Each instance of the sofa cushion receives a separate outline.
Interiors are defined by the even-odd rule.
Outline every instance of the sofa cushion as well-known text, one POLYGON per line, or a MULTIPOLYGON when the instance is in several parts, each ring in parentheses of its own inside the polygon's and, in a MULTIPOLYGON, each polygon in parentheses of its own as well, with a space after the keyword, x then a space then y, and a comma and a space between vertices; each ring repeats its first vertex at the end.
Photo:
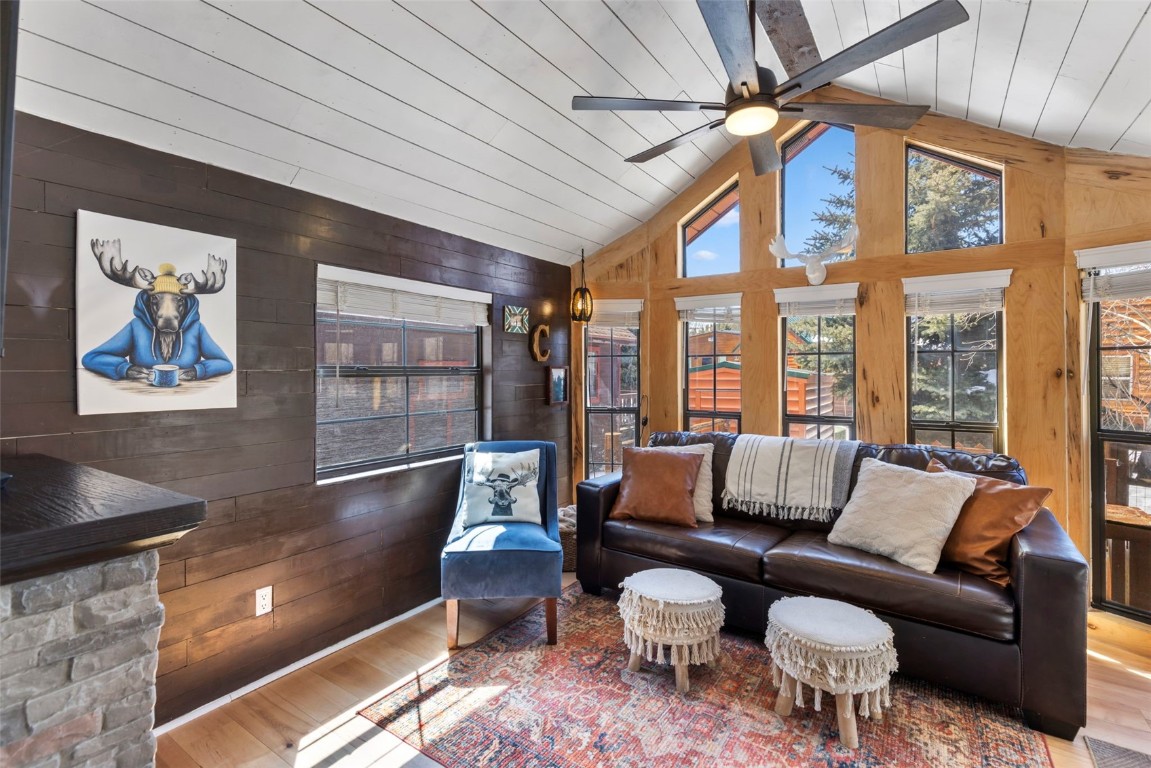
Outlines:
POLYGON ((763 560, 763 580, 770 585, 795 592, 843 600, 855 605, 893 615, 1003 641, 1013 640, 1015 632, 1015 607, 1013 593, 986 580, 946 566, 933 573, 924 573, 877 555, 829 543, 825 534, 813 531, 798 531, 767 552, 763 560))
POLYGON ((699 523, 698 528, 686 528, 672 525, 634 520, 606 520, 603 526, 603 547, 695 569, 734 577, 757 583, 761 580, 761 564, 764 553, 788 536, 790 531, 774 525, 717 517, 714 523, 699 523))

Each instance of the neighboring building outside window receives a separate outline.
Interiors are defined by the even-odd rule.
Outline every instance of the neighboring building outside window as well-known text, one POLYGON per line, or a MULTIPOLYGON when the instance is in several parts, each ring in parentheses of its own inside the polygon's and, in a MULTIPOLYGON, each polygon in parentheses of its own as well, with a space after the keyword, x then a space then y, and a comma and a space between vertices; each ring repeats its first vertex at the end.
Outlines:
POLYGON ((683 334, 682 386, 683 429, 696 432, 717 431, 740 432, 742 343, 740 329, 742 293, 695 296, 678 296, 674 299, 683 334))
POLYGON ((738 272, 740 268, 740 212, 738 184, 734 184, 719 193, 700 211, 683 224, 681 230, 682 255, 681 260, 681 276, 694 277, 738 272))
POLYGON ((636 445, 639 439, 639 323, 629 326, 610 326, 593 323, 585 327, 586 385, 585 475, 592 477, 616 471, 622 467, 622 448, 626 445, 636 445))
POLYGON ((964 162, 908 145, 906 171, 906 253, 917 253, 975 247, 1002 243, 1002 171, 964 162))
POLYGON ((784 317, 785 353, 785 393, 783 435, 795 438, 820 438, 853 439, 855 432, 855 328, 853 315, 784 317))
MULTIPOLYGON (((482 373, 480 322, 486 323, 486 306, 461 300, 451 312, 452 299, 350 282, 348 277, 388 283, 389 278, 322 266, 316 310, 316 475, 331 477, 457 454, 465 443, 481 439, 482 373), (416 319, 388 316, 404 313, 405 306, 416 319), (339 280, 322 277, 325 270, 341 275, 339 280)), ((410 288, 422 285, 407 281, 392 281, 410 288)), ((431 290, 442 290, 441 286, 427 286, 431 290)))
MULTIPOLYGON (((794 254, 816 254, 824 251, 844 237, 855 223, 854 149, 855 139, 853 131, 847 127, 822 123, 812 123, 784 144, 782 150, 783 168, 780 174, 782 232, 789 251, 794 254)), ((799 260, 788 260, 780 266, 788 267, 800 265, 799 260)), ((837 261, 854 258, 854 253, 828 259, 837 261)))

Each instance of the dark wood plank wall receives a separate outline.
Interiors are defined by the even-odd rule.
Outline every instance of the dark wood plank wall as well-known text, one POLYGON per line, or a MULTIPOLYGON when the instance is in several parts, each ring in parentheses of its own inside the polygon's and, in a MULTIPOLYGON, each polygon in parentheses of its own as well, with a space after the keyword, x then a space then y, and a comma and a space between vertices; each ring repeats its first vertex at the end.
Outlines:
MULTIPOLYGON (((17 117, 13 224, 4 354, 0 367, 0 450, 7 455, 41 452, 209 499, 208 521, 163 553, 159 587, 166 610, 158 683, 158 722, 164 722, 317 650, 439 596, 438 555, 451 521, 460 467, 456 462, 320 487, 314 484, 314 310, 316 262, 492 292, 497 319, 506 304, 529 305, 533 323, 552 313, 552 365, 568 365, 569 329, 565 316, 571 273, 563 267, 271 183, 23 114, 17 117), (236 238, 238 309, 238 409, 86 416, 75 415, 74 326, 75 210, 81 209, 236 238), (274 585, 274 612, 254 618, 254 589, 274 585)), ((546 404, 546 366, 530 360, 527 335, 503 334, 501 319, 493 330, 492 439, 535 438, 558 443, 561 499, 566 503, 570 458, 569 409, 546 404)))

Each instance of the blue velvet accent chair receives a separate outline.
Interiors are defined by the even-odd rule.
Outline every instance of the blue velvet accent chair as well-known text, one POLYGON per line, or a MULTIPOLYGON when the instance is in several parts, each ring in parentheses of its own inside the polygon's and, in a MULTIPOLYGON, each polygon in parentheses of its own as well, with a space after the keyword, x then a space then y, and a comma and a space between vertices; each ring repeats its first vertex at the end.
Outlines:
POLYGON ((449 649, 458 647, 459 601, 469 599, 543 597, 546 604, 548 644, 555 644, 557 635, 557 600, 561 593, 563 558, 558 526, 557 481, 557 451, 555 443, 540 441, 492 441, 465 445, 465 453, 508 453, 540 449, 540 463, 537 484, 543 525, 526 522, 488 523, 463 528, 464 479, 462 475, 455 522, 441 556, 441 587, 447 610, 447 636, 449 649))

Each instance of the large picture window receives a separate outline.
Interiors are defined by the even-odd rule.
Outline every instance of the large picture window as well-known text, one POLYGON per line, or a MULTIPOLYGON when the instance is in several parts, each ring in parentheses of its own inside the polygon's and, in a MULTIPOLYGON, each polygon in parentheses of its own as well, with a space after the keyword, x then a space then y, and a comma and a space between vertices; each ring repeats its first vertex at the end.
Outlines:
POLYGON ((906 189, 907 212, 906 225, 906 253, 917 253, 992 245, 1002 243, 1002 175, 1000 171, 967 163, 908 145, 907 152, 906 189))
POLYGON ((740 271, 740 248, 739 189, 738 184, 734 184, 719 193, 700 211, 682 225, 681 239, 682 243, 682 277, 692 277, 731 273, 740 271))
POLYGON ((639 323, 618 326, 591 324, 585 328, 586 374, 586 428, 585 471, 588 478, 616 471, 622 467, 622 446, 638 444, 639 435, 639 323))
POLYGON ((456 454, 465 443, 481 438, 482 378, 481 329, 474 318, 481 318, 479 305, 462 301, 453 310, 449 299, 320 278, 316 315, 316 464, 318 477, 335 476, 456 454), (390 316, 406 314, 420 319, 390 316))
MULTIPOLYGON (((782 232, 789 250, 794 254, 818 254, 840 241, 855 224, 854 146, 854 132, 847 127, 822 123, 812 123, 784 144, 782 154, 783 168, 780 175, 782 220, 782 232)), ((832 256, 829 261, 853 258, 854 253, 832 256)), ((798 266, 799 260, 789 259, 782 263, 783 267, 798 266)))

